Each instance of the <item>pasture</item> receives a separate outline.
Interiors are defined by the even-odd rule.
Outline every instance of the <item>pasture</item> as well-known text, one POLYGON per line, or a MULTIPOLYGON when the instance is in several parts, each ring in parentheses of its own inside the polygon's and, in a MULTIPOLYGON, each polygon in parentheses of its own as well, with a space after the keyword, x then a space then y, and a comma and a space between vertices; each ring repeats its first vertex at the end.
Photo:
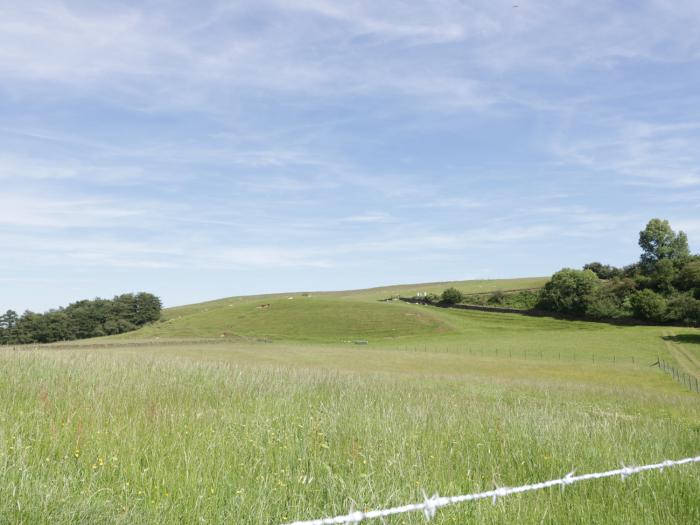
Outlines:
MULTIPOLYGON (((574 469, 583 473, 700 454, 700 398, 651 364, 659 357, 679 364, 694 375, 700 354, 699 331, 664 327, 630 327, 376 302, 394 292, 385 290, 230 299, 169 310, 165 321, 130 335, 69 344, 0 350, 0 523, 281 523, 345 513, 351 508, 368 509, 421 501, 422 493, 452 495, 557 478, 574 469), (370 342, 362 346, 344 342, 361 338, 370 342)), ((608 479, 557 489, 440 509, 434 523, 695 523, 700 521, 700 468, 688 466, 626 479, 608 479)), ((480 290, 530 287, 488 281, 472 285, 480 290)), ((389 523, 425 523, 422 514, 398 517, 389 523)))

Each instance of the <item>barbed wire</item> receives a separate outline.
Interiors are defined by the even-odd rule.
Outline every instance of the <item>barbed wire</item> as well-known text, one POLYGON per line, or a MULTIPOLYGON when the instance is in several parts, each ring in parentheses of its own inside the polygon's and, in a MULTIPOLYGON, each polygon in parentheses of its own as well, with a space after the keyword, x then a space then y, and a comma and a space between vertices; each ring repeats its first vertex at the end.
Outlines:
POLYGON ((436 494, 429 498, 424 492, 424 501, 391 508, 367 511, 352 511, 346 515, 303 521, 297 521, 286 525, 342 525, 356 523, 371 519, 381 519, 394 515, 422 511, 427 520, 432 520, 439 508, 459 503, 484 499, 492 499, 494 504, 498 499, 509 495, 544 489, 559 486, 563 488, 571 484, 588 480, 620 476, 623 480, 632 475, 647 471, 664 469, 670 467, 700 462, 700 456, 675 460, 666 460, 660 463, 631 467, 624 466, 618 469, 576 476, 573 471, 561 478, 517 487, 502 487, 488 491, 458 496, 442 497, 436 494))

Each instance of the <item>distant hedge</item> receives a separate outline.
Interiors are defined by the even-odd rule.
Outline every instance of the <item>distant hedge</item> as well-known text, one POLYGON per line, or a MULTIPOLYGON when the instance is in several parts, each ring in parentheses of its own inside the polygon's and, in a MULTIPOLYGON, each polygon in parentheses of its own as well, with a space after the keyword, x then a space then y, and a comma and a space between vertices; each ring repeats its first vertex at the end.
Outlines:
POLYGON ((122 294, 110 300, 106 299, 82 300, 61 308, 43 313, 26 312, 20 316, 14 310, 8 310, 4 315, 0 315, 0 344, 50 343, 60 341, 67 341, 128 332, 160 319, 162 306, 161 300, 153 294, 143 292, 135 294, 122 294))

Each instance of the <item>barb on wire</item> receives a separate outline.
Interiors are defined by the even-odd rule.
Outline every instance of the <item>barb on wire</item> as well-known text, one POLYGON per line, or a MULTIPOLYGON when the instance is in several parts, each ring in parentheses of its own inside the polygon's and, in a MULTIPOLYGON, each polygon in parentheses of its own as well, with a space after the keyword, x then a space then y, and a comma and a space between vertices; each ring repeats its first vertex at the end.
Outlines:
POLYGON ((623 480, 632 475, 647 471, 664 469, 670 467, 700 462, 700 456, 675 460, 666 460, 659 463, 633 467, 624 466, 619 469, 596 473, 592 473, 576 476, 574 470, 562 478, 516 487, 502 487, 489 491, 458 496, 442 497, 436 494, 429 498, 423 492, 424 502, 420 503, 409 504, 397 507, 368 511, 352 511, 346 515, 303 521, 297 521, 286 525, 337 525, 350 524, 372 519, 383 519, 390 516, 412 512, 423 512, 426 518, 430 520, 435 517, 438 508, 464 502, 490 498, 496 503, 497 499, 510 495, 559 486, 563 489, 568 485, 582 481, 618 476, 623 480))

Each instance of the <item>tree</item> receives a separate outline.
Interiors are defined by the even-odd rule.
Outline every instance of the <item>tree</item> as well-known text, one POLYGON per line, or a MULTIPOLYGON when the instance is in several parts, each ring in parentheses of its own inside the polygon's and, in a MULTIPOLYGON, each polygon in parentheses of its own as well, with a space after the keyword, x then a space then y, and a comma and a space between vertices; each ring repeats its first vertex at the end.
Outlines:
POLYGON ((605 265, 599 262, 592 262, 584 265, 583 269, 592 271, 601 279, 610 279, 621 276, 624 271, 610 265, 605 265))
POLYGON ((462 293, 454 287, 451 287, 444 290, 441 296, 441 301, 448 305, 454 305, 463 301, 464 297, 462 293))
POLYGON ((160 319, 162 306, 161 300, 156 296, 152 294, 143 292, 137 294, 135 298, 136 316, 135 324, 140 326, 160 319))
POLYGON ((678 287, 682 290, 695 292, 696 298, 700 298, 700 258, 698 258, 690 261, 683 266, 678 275, 677 281, 678 287))
POLYGON ((587 298, 586 315, 594 319, 615 319, 625 316, 624 298, 618 295, 616 287, 609 285, 602 285, 595 288, 587 298))
POLYGON ((700 300, 695 299, 689 294, 679 294, 669 301, 668 308, 668 312, 667 316, 669 320, 681 322, 688 325, 700 325, 700 300))
POLYGON ((20 318, 12 309, 0 317, 0 344, 48 343, 58 341, 88 338, 127 332, 159 319, 161 311, 161 300, 154 295, 143 292, 138 294, 124 294, 109 300, 97 298, 93 300, 83 300, 72 303, 64 309, 52 310, 42 314, 27 311, 20 318))
POLYGON ((669 259, 659 259, 654 265, 650 276, 654 288, 658 291, 664 294, 670 294, 674 292, 674 288, 673 283, 676 279, 677 272, 673 262, 669 259))
POLYGON ((0 317, 0 344, 10 344, 14 343, 15 329, 20 316, 13 310, 9 310, 0 317))
POLYGON ((565 268, 553 275, 551 280, 545 285, 541 292, 538 307, 545 310, 573 315, 585 315, 593 292, 599 285, 599 280, 595 273, 590 270, 577 270, 565 268))
POLYGON ((662 322, 666 320, 667 306, 667 301, 663 296, 649 289, 644 289, 633 294, 630 299, 631 306, 634 314, 637 318, 644 320, 658 322, 662 322))
POLYGON ((690 254, 687 236, 684 232, 680 231, 677 233, 673 231, 668 221, 655 218, 648 222, 644 230, 639 233, 639 245, 643 251, 641 258, 642 264, 647 271, 651 271, 657 262, 664 259, 669 259, 675 264, 679 265, 688 259, 690 254))

